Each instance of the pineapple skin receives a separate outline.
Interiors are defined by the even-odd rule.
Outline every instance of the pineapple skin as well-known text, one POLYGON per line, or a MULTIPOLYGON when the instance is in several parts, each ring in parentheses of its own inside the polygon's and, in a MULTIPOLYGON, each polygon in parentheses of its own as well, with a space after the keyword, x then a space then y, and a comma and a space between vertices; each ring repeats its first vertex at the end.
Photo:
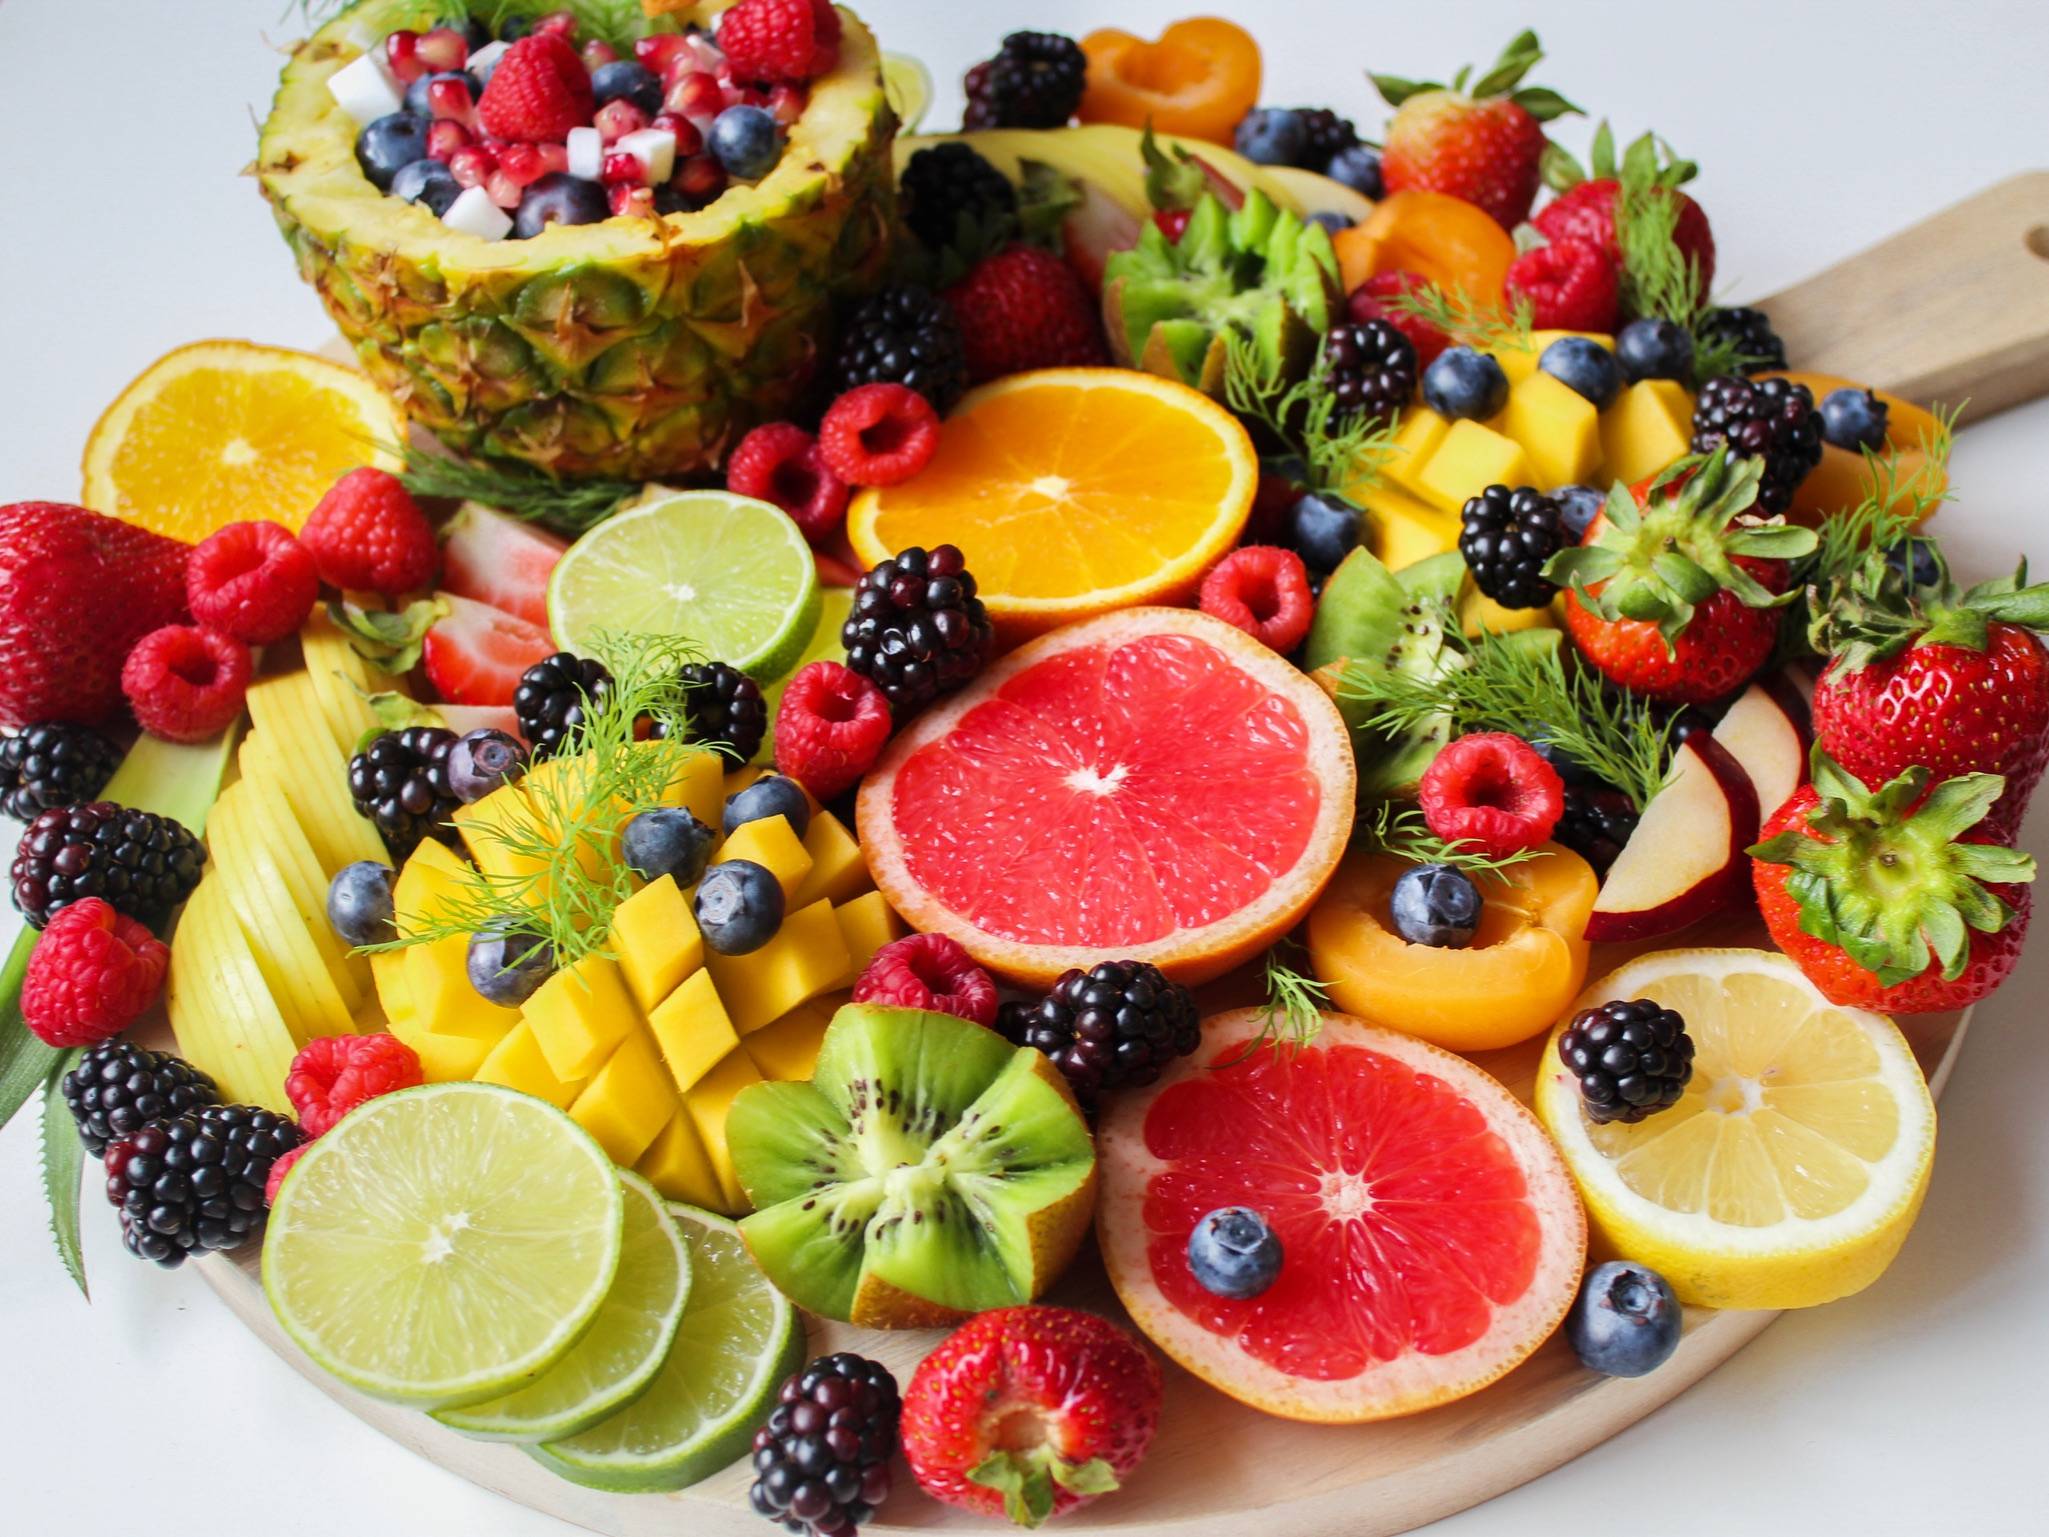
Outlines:
POLYGON ((844 8, 840 65, 818 81, 778 168, 754 188, 736 187, 698 213, 554 228, 530 240, 491 243, 446 229, 428 210, 379 194, 354 163, 355 125, 330 97, 326 78, 358 55, 362 28, 420 25, 415 6, 365 0, 295 47, 260 139, 256 177, 300 269, 364 368, 417 424, 463 455, 520 461, 559 476, 640 480, 713 471, 751 427, 793 414, 826 352, 836 299, 872 290, 883 276, 895 223, 892 147, 896 124, 881 87, 878 48, 866 28, 844 8))

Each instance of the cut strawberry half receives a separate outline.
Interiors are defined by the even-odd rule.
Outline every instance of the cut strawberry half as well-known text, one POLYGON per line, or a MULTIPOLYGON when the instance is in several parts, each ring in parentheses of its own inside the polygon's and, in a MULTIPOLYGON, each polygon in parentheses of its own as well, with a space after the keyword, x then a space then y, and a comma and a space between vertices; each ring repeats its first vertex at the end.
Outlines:
POLYGON ((528 667, 552 654, 555 649, 547 629, 491 606, 445 592, 439 595, 449 612, 429 630, 424 640, 423 661, 429 679, 442 700, 461 705, 510 706, 520 677, 528 667))
POLYGON ((446 526, 442 551, 442 586, 448 592, 498 609, 546 630, 548 626, 547 591, 550 574, 566 549, 566 542, 538 527, 476 503, 464 503, 446 526))

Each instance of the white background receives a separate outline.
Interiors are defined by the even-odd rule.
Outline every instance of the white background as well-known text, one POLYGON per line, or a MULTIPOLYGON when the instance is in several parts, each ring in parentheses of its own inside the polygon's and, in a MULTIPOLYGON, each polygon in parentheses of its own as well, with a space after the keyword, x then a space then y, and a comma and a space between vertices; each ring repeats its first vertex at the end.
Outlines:
MULTIPOLYGON (((1941 1153, 1924 1215, 1892 1272, 1860 1297, 1786 1320, 1683 1399, 1562 1471, 1435 1529, 1459 1537, 1518 1537, 1638 1524, 1668 1533, 2043 1533, 2049 1252, 2049 938, 2039 935, 2020 972, 1979 1015, 1942 1110, 1941 1153)), ((1269 102, 1335 104, 1377 138, 1364 68, 1427 78, 1493 55, 1519 25, 1537 23, 1554 56, 1535 75, 1633 133, 1652 126, 1707 167, 1697 190, 1713 221, 1730 298, 1765 295, 2002 176, 2049 158, 2041 101, 2049 16, 2037 0, 1659 5, 1210 0, 1250 24, 1265 44, 1269 102)), ((297 35, 282 0, 0 0, 0 500, 76 497, 78 450, 101 407, 149 360, 186 340, 223 335, 315 348, 330 335, 244 169, 280 62, 272 41, 297 35)), ((171 1537, 262 1529, 286 1537, 419 1537, 456 1531, 559 1537, 569 1529, 471 1487, 387 1443, 327 1400, 234 1324, 191 1270, 167 1275, 127 1258, 94 1192, 83 1215, 93 1305, 73 1291, 45 1240, 30 1114, 0 1136, 0 1445, 8 1449, 0 1528, 24 1536, 127 1529, 171 1537)), ((2025 548, 2049 571, 2042 443, 2049 407, 2036 405, 1969 432, 1956 453, 1957 505, 1941 524, 1960 565, 1981 575, 2025 548)), ((868 0, 865 10, 889 47, 922 55, 945 83, 1017 25, 1081 32, 1104 20, 1150 33, 1193 0, 868 0)), ((958 92, 943 84, 932 123, 957 120, 958 92)), ((2036 815, 2025 842, 2049 850, 2049 819, 2036 815)), ((1568 122, 1559 137, 1582 152, 1589 127, 1568 122)))

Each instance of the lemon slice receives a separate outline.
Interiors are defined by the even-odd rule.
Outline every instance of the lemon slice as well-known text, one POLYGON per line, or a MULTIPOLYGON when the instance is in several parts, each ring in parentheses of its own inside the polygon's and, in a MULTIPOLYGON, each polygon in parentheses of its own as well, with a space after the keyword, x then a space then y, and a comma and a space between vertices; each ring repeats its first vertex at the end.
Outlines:
POLYGON ((1637 1123, 1596 1125, 1584 1116, 1576 1085, 1559 1060, 1557 1029, 1539 1067, 1534 1106, 1565 1156, 1595 1225, 1623 1256, 1659 1269, 1686 1303, 1720 1308, 1781 1309, 1816 1305, 1854 1293, 1873 1282, 1896 1256, 1920 1208, 1934 1153, 1935 1111, 1925 1080, 1904 1037, 1886 1016, 1830 1004, 1790 959, 1773 952, 1731 949, 1670 951, 1641 957, 1589 986, 1573 1012, 1618 999, 1648 998, 1681 1014, 1696 1045, 1693 1075, 1678 1103, 1637 1123))
POLYGON ((934 93, 932 77, 924 64, 914 56, 885 50, 882 56, 882 78, 886 96, 898 119, 900 134, 914 134, 925 117, 934 93))

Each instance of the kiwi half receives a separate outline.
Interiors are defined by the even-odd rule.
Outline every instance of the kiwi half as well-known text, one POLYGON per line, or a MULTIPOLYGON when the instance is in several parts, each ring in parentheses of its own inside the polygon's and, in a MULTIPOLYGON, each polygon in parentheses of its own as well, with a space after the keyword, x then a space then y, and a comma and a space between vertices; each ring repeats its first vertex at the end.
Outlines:
POLYGON ((1090 1130, 1064 1079, 1044 1055, 948 1014, 855 1004, 842 1007, 827 1030, 811 1082, 751 1084, 734 1101, 725 1132, 737 1175, 757 1211, 739 1225, 752 1254, 778 1289, 810 1312, 871 1327, 929 1327, 989 1309, 1025 1303, 1040 1295, 1072 1258, 1090 1224, 1095 1190, 1095 1156, 1090 1130))

